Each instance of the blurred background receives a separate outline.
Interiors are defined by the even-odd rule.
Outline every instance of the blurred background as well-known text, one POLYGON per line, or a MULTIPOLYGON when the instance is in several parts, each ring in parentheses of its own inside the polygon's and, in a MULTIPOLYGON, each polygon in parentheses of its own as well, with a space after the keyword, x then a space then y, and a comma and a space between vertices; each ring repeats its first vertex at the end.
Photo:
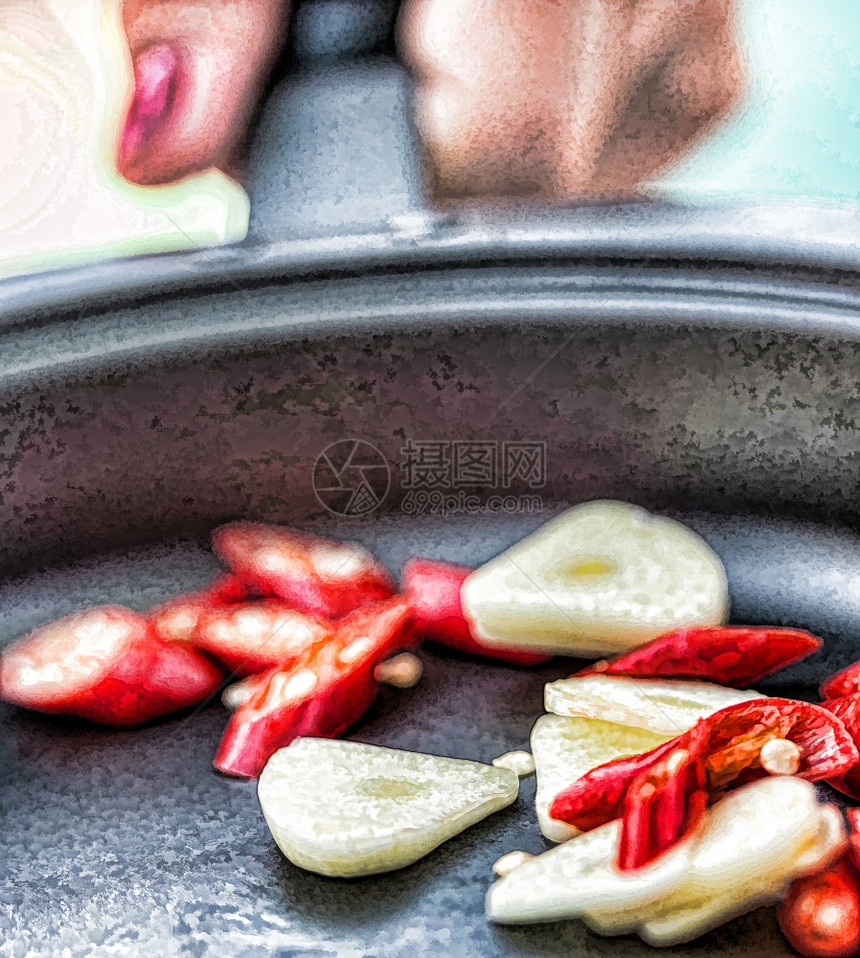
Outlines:
MULTIPOLYGON (((239 242, 246 236, 251 208, 244 187, 254 179, 254 144, 263 106, 274 89, 290 109, 290 91, 311 79, 322 88, 352 63, 375 64, 395 56, 406 87, 409 136, 395 145, 419 171, 421 203, 428 208, 573 205, 661 200, 705 205, 735 201, 856 204, 860 195, 860 9, 843 0, 806 4, 798 0, 536 0, 525 5, 518 0, 306 0, 292 4, 277 0, 5 0, 0 18, 0 277, 111 257, 239 242)), ((366 141, 378 137, 380 155, 390 148, 379 112, 397 109, 395 100, 375 99, 371 88, 389 83, 378 73, 364 80, 368 93, 349 108, 366 141)), ((336 93, 304 105, 304 123, 330 124, 336 93)), ((292 179, 290 133, 280 140, 283 180, 292 179)), ((317 156, 325 164, 350 164, 349 137, 346 157, 324 156, 326 132, 317 156)), ((337 214, 324 222, 331 233, 349 224, 337 214)), ((273 180, 269 155, 263 185, 273 180)))

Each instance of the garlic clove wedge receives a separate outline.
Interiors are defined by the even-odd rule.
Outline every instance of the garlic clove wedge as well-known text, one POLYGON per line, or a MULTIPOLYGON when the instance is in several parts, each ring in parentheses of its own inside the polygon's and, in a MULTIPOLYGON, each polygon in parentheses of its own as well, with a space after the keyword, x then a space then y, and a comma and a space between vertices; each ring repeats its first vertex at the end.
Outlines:
POLYGON ((727 578, 719 558, 701 538, 683 524, 626 503, 605 500, 584 503, 565 512, 470 575, 463 584, 461 595, 464 612, 481 641, 494 647, 604 658, 630 649, 678 626, 722 624, 728 613, 727 578))
POLYGON ((590 675, 559 680, 545 685, 545 707, 549 712, 560 715, 587 717, 642 728, 671 738, 689 729, 700 719, 728 706, 762 697, 761 693, 751 690, 737 690, 706 682, 659 679, 630 679, 616 676, 590 675))
POLYGON ((487 916, 492 920, 501 923, 540 922, 584 917, 592 908, 622 912, 646 908, 674 889, 682 881, 688 866, 689 848, 679 846, 647 867, 631 872, 622 872, 615 866, 621 822, 615 821, 576 837, 524 863, 491 886, 486 899, 487 916))
POLYGON ((656 904, 643 909, 607 914, 596 910, 585 917, 590 927, 604 934, 637 933, 652 945, 671 945, 689 941, 733 918, 780 900, 788 884, 795 878, 824 868, 839 852, 846 838, 841 816, 835 806, 819 803, 813 785, 793 777, 766 778, 731 793, 711 808, 694 833, 686 840, 694 846, 685 880, 656 904))
POLYGON ((520 781, 514 771, 480 763, 346 741, 305 737, 273 754, 258 781, 258 795, 265 819, 279 847, 290 861, 302 868, 332 877, 351 877, 387 872, 410 864, 471 825, 516 801, 520 781))

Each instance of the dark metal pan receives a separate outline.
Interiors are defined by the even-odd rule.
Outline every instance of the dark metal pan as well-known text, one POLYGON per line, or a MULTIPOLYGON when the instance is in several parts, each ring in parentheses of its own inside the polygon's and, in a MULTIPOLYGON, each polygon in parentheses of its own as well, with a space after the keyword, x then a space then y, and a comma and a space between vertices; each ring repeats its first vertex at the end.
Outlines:
MULTIPOLYGON (((612 496, 682 517, 705 535, 727 564, 734 620, 799 625, 825 637, 825 651, 765 687, 809 693, 822 674, 860 655, 860 549, 858 542, 860 327, 860 248, 851 215, 834 209, 628 207, 447 217, 423 209, 405 117, 407 86, 398 66, 351 52, 349 62, 309 65, 271 101, 256 148, 254 235, 240 247, 107 264, 7 282, 0 287, 0 633, 3 643, 66 611, 109 599, 141 609, 204 582, 216 566, 205 541, 214 524, 240 516, 295 524, 368 544, 396 571, 412 553, 478 564, 567 504, 612 496), (349 211, 332 207, 302 117, 361 88, 391 122, 390 153, 377 162, 404 173, 385 207, 357 199, 363 177, 347 170, 349 211), (453 442, 495 442, 501 473, 469 490, 481 511, 468 510, 452 477, 442 499, 410 486, 405 449, 412 440, 451 450, 453 442), (314 486, 315 461, 330 444, 359 441, 376 450, 389 478, 361 516, 314 486), (542 475, 503 478, 505 443, 543 445, 542 475)), ((634 939, 598 939, 576 922, 530 928, 492 928, 482 916, 491 863, 506 850, 542 850, 527 780, 518 804, 465 833, 405 872, 345 883, 303 873, 284 860, 269 837, 251 784, 219 777, 209 766, 226 716, 217 705, 134 732, 102 731, 1 706, 0 954, 264 955, 647 955, 651 950, 634 939)), ((527 743, 545 681, 571 671, 561 660, 527 671, 427 651, 425 681, 413 692, 386 692, 352 735, 359 740, 484 760, 527 743)), ((788 956, 771 911, 760 910, 670 954, 788 956)), ((341 112, 325 135, 348 145, 356 131, 341 112)))

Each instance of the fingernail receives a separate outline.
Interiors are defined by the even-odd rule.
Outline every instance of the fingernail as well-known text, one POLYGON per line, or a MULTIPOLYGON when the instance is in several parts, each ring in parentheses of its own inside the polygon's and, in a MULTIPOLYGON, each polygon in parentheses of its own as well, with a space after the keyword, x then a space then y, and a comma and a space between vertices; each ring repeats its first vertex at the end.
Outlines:
POLYGON ((154 135, 170 113, 176 96, 180 63, 180 56, 171 44, 158 44, 146 49, 134 59, 134 95, 128 114, 120 146, 120 158, 127 164, 138 152, 143 144, 154 135))

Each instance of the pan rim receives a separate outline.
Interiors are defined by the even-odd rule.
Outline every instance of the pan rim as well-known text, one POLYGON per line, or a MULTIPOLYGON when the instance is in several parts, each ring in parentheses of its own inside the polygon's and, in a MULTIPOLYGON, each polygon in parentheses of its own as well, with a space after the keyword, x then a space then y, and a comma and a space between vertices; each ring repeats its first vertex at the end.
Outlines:
POLYGON ((788 202, 762 201, 712 205, 686 205, 655 202, 545 209, 461 210, 455 215, 424 213, 395 218, 367 231, 283 239, 248 238, 242 244, 102 261, 79 266, 0 279, 0 329, 37 316, 72 310, 89 312, 146 303, 151 297, 263 283, 282 283, 322 276, 360 275, 389 270, 401 271, 484 265, 502 262, 560 263, 575 267, 602 260, 613 263, 671 263, 677 268, 706 270, 733 264, 763 274, 801 271, 809 280, 822 284, 860 285, 860 206, 820 202, 788 202))

